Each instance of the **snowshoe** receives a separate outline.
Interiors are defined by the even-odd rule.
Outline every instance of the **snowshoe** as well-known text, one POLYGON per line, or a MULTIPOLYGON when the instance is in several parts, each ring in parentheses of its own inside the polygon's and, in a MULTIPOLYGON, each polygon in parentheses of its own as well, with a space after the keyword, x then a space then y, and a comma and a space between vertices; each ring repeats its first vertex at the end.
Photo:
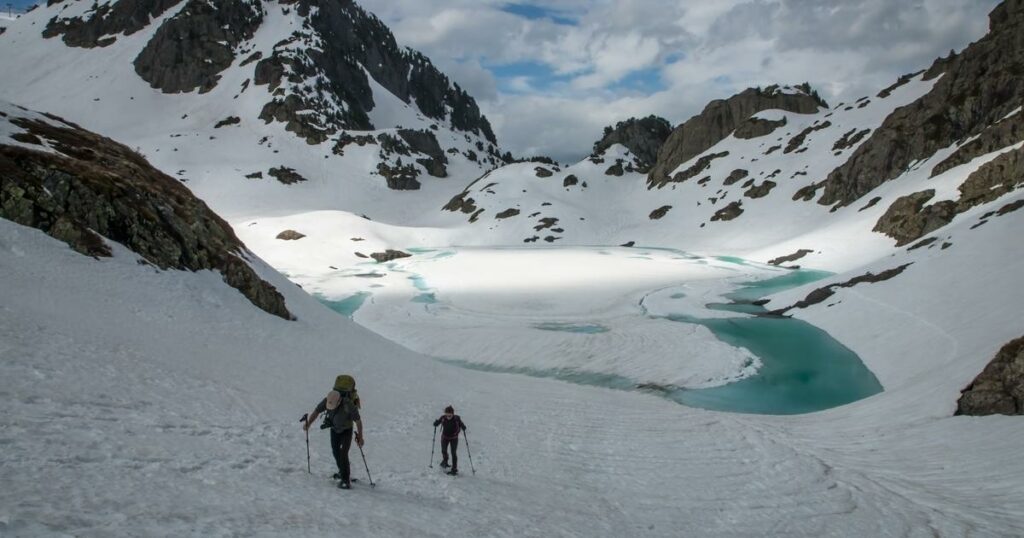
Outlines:
POLYGON ((458 475, 458 471, 456 469, 452 469, 445 474, 449 475, 456 476, 458 475))
POLYGON ((448 468, 451 466, 447 463, 449 462, 442 462, 440 465, 441 468, 448 468))
POLYGON ((343 489, 351 489, 351 485, 349 482, 341 481, 343 482, 339 482, 338 488, 343 489))

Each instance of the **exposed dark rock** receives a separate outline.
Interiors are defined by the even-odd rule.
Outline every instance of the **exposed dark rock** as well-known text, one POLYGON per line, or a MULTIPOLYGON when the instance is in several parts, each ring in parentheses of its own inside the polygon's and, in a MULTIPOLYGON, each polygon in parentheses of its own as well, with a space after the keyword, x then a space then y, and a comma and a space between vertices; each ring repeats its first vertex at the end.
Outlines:
POLYGON ((864 206, 857 211, 860 212, 868 209, 876 205, 883 198, 879 197, 874 197, 864 206))
POLYGON ((605 171, 605 175, 614 176, 620 177, 624 175, 624 171, 623 166, 621 161, 617 162, 611 166, 605 171))
POLYGON ((469 219, 470 224, 471 223, 476 223, 480 216, 485 210, 486 209, 479 209, 471 215, 469 219))
POLYGON ((814 113, 821 107, 827 106, 809 86, 801 86, 799 93, 785 93, 777 87, 748 89, 725 100, 716 100, 707 105, 703 111, 675 129, 660 149, 656 162, 649 175, 649 185, 663 185, 669 180, 668 175, 680 165, 710 148, 736 130, 739 125, 757 112, 770 109, 778 109, 799 113, 814 113))
POLYGON ((241 120, 238 116, 230 116, 218 122, 215 126, 215 128, 219 128, 231 125, 240 124, 241 120))
POLYGON ((338 138, 332 150, 333 153, 337 155, 344 155, 344 148, 353 143, 361 147, 371 144, 377 144, 377 139, 371 135, 352 135, 347 132, 343 132, 338 138))
POLYGON ((970 385, 963 390, 959 400, 956 415, 972 415, 977 416, 998 414, 1009 415, 1024 415, 1024 336, 1011 341, 1003 346, 992 360, 970 385))
POLYGON ((817 190, 823 186, 823 183, 813 183, 798 190, 792 197, 793 201, 809 201, 813 199, 816 194, 817 190))
POLYGON ((319 115, 315 128, 330 136, 342 129, 367 130, 374 128, 366 113, 375 107, 369 77, 406 103, 413 104, 428 118, 441 120, 448 119, 455 129, 477 134, 495 145, 496 141, 490 125, 470 96, 441 72, 423 55, 410 49, 400 48, 390 30, 376 17, 366 12, 351 0, 295 0, 296 9, 306 20, 303 28, 286 41, 275 46, 272 54, 257 64, 255 84, 269 84, 272 92, 279 87, 285 94, 274 99, 282 101, 292 96, 295 102, 286 118, 265 114, 294 128, 296 121, 310 115, 301 111, 314 112, 319 115))
POLYGON ((768 195, 775 186, 778 186, 774 181, 766 180, 759 185, 750 187, 749 189, 744 192, 744 196, 754 199, 763 197, 768 195))
MULTIPOLYGON (((263 58, 263 53, 260 51, 256 51, 250 55, 238 65, 241 67, 243 67, 250 64, 263 58)), ((249 82, 247 79, 244 85, 247 86, 249 82)))
POLYGON ((260 278, 248 263, 248 252, 229 226, 179 182, 155 169, 140 155, 123 145, 64 122, 14 119, 12 123, 48 141, 59 154, 39 152, 21 147, 0 145, 0 216, 26 226, 35 227, 68 244, 76 251, 91 256, 110 256, 111 252, 102 237, 120 243, 160 269, 213 270, 220 272, 227 284, 237 289, 260 309, 285 319, 292 319, 282 295, 271 285, 260 278))
POLYGON ((515 208, 509 208, 495 215, 495 219, 504 219, 512 217, 520 214, 520 210, 515 208))
POLYGON ((578 178, 574 175, 568 175, 563 181, 563 187, 567 187, 572 186, 578 184, 578 178))
POLYGON ((365 258, 363 259, 369 258, 368 256, 360 252, 355 252, 355 256, 359 257, 360 258, 365 258))
POLYGON ((553 236, 552 236, 548 235, 550 236, 543 237, 546 242, 552 243, 556 240, 561 238, 553 236))
POLYGON ((724 181, 724 185, 728 186, 733 184, 745 178, 749 175, 749 171, 742 169, 735 169, 728 175, 724 181))
POLYGON ((1024 207, 1024 199, 1021 199, 1014 202, 1008 204, 1002 207, 996 212, 996 216, 1002 216, 1020 209, 1020 208, 1024 207))
POLYGON ((775 145, 770 147, 769 147, 767 151, 763 154, 765 155, 769 155, 782 148, 782 146, 780 145, 775 145))
POLYGON ((615 144, 620 144, 627 148, 635 158, 634 166, 640 173, 646 173, 656 162, 658 151, 671 133, 672 128, 668 120, 652 115, 645 118, 632 118, 618 123, 613 127, 605 127, 602 138, 594 144, 592 158, 600 158, 608 148, 615 144))
POLYGON ((533 243, 540 239, 539 236, 533 236, 529 238, 525 238, 524 241, 526 243, 533 243))
POLYGON ((377 172, 386 179, 387 185, 390 189, 397 190, 416 190, 420 189, 421 185, 417 179, 419 175, 419 171, 411 164, 403 165, 400 158, 394 166, 386 163, 378 163, 377 172))
POLYGON ((993 201, 1015 190, 1019 185, 1024 184, 1024 148, 1004 153, 980 167, 970 175, 964 183, 957 188, 961 194, 957 202, 957 212, 963 212, 978 205, 993 201))
POLYGON ((187 4, 176 14, 162 24, 134 61, 135 72, 153 87, 167 93, 179 93, 195 91, 206 92, 216 86, 221 72, 229 67, 235 59, 234 50, 241 42, 252 38, 262 21, 263 14, 260 3, 253 4, 244 0, 221 0, 217 2, 209 2, 205 0, 188 0, 187 4))
POLYGON ((258 171, 245 175, 246 178, 251 179, 262 179, 264 174, 260 171, 258 171))
POLYGON ((289 229, 281 232, 276 237, 276 239, 283 240, 292 241, 301 239, 307 236, 294 230, 289 229))
POLYGON ((271 168, 267 174, 276 179, 283 184, 288 185, 306 181, 304 177, 291 168, 282 166, 282 167, 271 168))
POLYGON ((912 73, 903 75, 898 78, 897 82, 882 90, 876 96, 883 99, 891 95, 893 91, 909 82, 910 80, 924 72, 923 70, 912 73))
POLYGON ((178 4, 183 0, 120 0, 116 2, 99 5, 81 17, 64 18, 59 15, 51 19, 42 33, 43 37, 50 38, 60 35, 67 46, 88 48, 109 46, 116 40, 116 35, 131 35, 146 27, 152 18, 158 17, 173 6, 178 4))
POLYGON ((927 206, 923 205, 934 196, 934 190, 923 191, 902 197, 895 202, 876 224, 874 231, 881 232, 897 240, 898 247, 917 239, 951 222, 956 215, 979 205, 993 201, 1013 191, 1019 184, 1024 183, 1024 149, 1017 149, 1003 154, 982 166, 972 173, 963 184, 959 186, 960 196, 956 201, 943 201, 927 206))
POLYGON ((535 172, 536 176, 540 178, 545 178, 550 177, 554 174, 548 169, 543 167, 535 167, 535 172))
POLYGON ((435 135, 431 131, 423 130, 399 129, 398 134, 408 145, 411 150, 426 155, 427 159, 416 159, 423 166, 431 176, 440 178, 447 177, 446 165, 448 161, 435 135))
POLYGON ((669 205, 665 205, 653 211, 649 215, 649 219, 654 220, 658 220, 665 216, 672 207, 669 205))
POLYGON ((911 251, 924 247, 931 245, 938 241, 938 237, 929 237, 918 242, 911 246, 906 250, 911 251))
POLYGON ((734 201, 725 207, 719 210, 712 216, 711 221, 729 221, 735 219, 743 213, 742 202, 738 201, 734 201))
POLYGON ((1024 0, 1006 0, 990 13, 990 32, 960 53, 936 61, 925 74, 925 79, 933 79, 941 74, 930 92, 916 101, 893 112, 853 154, 847 162, 828 175, 825 191, 818 203, 825 205, 848 205, 881 184, 899 176, 914 162, 922 161, 956 142, 979 134, 1020 106, 1024 98, 1024 85, 1019 83, 1024 73, 1024 0))
POLYGON ((830 121, 822 122, 824 123, 809 126, 789 140, 785 149, 784 152, 786 154, 790 153, 800 148, 808 135, 816 131, 825 129, 832 126, 830 121))
POLYGON ((1017 143, 1024 139, 1024 113, 1018 112, 1017 114, 1005 119, 986 129, 975 139, 961 146, 951 155, 934 167, 931 173, 932 178, 959 165, 968 163, 975 158, 1001 149, 1017 143))
POLYGON ((560 220, 557 218, 545 217, 538 220, 539 224, 534 227, 535 231, 540 231, 544 229, 550 228, 556 224, 560 220))
POLYGON ((453 212, 459 211, 466 214, 470 214, 476 211, 478 211, 473 198, 468 198, 469 192, 465 191, 453 197, 442 209, 453 212))
POLYGON ((373 253, 369 256, 379 263, 385 263, 397 259, 411 257, 411 254, 396 250, 388 249, 384 252, 373 253))
POLYGON ((770 134, 780 127, 787 125, 787 120, 784 116, 781 120, 770 120, 753 117, 750 117, 741 123, 733 133, 736 138, 745 139, 752 139, 770 134))
POLYGON ((635 243, 635 241, 627 241, 629 242, 619 245, 622 247, 631 248, 629 247, 634 247, 635 243))
POLYGON ((849 288, 864 283, 875 283, 885 281, 895 277, 902 273, 902 272, 913 263, 907 263, 907 264, 886 270, 876 274, 870 272, 853 278, 845 282, 832 284, 818 288, 809 293, 805 298, 791 306, 766 313, 771 316, 781 316, 790 310, 796 308, 805 308, 823 302, 834 294, 836 288, 849 288))
POLYGON ((903 246, 951 222, 956 213, 956 202, 945 201, 925 207, 925 205, 935 194, 933 188, 901 197, 894 202, 876 224, 873 230, 884 234, 897 240, 897 246, 903 246))
POLYGON ((777 266, 782 264, 800 259, 814 251, 811 249, 801 249, 791 254, 778 257, 768 261, 768 264, 777 266))
POLYGON ((858 143, 872 131, 869 129, 864 129, 859 131, 855 129, 852 129, 847 132, 833 145, 832 150, 835 151, 843 151, 852 147, 858 143))
POLYGON ((685 170, 675 174, 671 177, 657 183, 652 182, 651 176, 648 177, 648 188, 656 187, 661 188, 670 182, 683 182, 700 174, 710 167, 713 160, 726 157, 730 154, 727 150, 723 152, 706 155, 699 158, 695 163, 685 170))

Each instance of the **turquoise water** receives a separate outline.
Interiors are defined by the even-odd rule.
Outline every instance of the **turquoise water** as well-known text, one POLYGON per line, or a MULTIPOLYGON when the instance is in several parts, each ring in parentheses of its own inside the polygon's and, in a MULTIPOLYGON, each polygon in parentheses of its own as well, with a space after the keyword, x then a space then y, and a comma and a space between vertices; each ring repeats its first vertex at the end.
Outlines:
POLYGON ((741 288, 725 296, 734 301, 754 301, 763 297, 823 279, 834 274, 826 271, 806 270, 792 270, 783 276, 763 280, 741 283, 741 288))
POLYGON ((408 278, 416 289, 423 292, 427 292, 432 290, 432 288, 426 284, 426 282, 424 278, 418 275, 414 275, 408 277, 408 278))
MULTIPOLYGON (((819 328, 798 319, 773 317, 755 317, 708 319, 669 315, 665 319, 679 322, 700 324, 711 330, 720 341, 749 350, 761 360, 762 366, 756 375, 727 385, 706 389, 676 389, 665 392, 669 398, 684 404, 707 409, 764 414, 797 414, 822 410, 853 402, 883 391, 882 386, 857 355, 819 328)), ((743 283, 740 288, 725 296, 735 303, 707 305, 712 309, 754 314, 765 313, 765 308, 751 303, 769 295, 831 276, 828 271, 796 270, 775 278, 743 283)))
POLYGON ((537 329, 549 331, 556 331, 585 334, 596 334, 608 332, 608 328, 600 325, 592 324, 580 324, 553 322, 547 322, 534 325, 533 327, 537 329))
POLYGON ((430 304, 435 304, 438 302, 434 293, 422 293, 412 298, 411 302, 417 303, 430 304))
POLYGON ((859 400, 882 391, 880 383, 853 352, 829 336, 826 332, 800 320, 784 318, 753 317, 747 318, 697 319, 681 316, 668 316, 668 320, 703 325, 711 330, 720 341, 748 349, 761 360, 762 364, 756 375, 724 386, 694 390, 678 389, 668 392, 668 397, 686 405, 708 409, 761 414, 797 414, 827 409, 859 400))
POLYGON ((316 297, 319 301, 331 309, 351 319, 355 312, 362 306, 365 300, 372 295, 367 292, 359 292, 342 300, 334 301, 321 297, 316 297))

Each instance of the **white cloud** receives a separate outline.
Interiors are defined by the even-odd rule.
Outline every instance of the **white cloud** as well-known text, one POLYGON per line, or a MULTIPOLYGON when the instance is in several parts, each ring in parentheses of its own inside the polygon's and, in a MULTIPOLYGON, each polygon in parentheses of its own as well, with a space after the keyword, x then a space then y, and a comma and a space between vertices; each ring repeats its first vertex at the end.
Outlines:
POLYGON ((549 19, 528 19, 501 10, 506 0, 364 0, 360 2, 390 25, 401 43, 423 51, 479 100, 505 148, 516 154, 546 153, 561 159, 578 158, 586 154, 604 126, 632 115, 661 114, 675 124, 700 111, 709 100, 726 97, 749 86, 809 81, 832 104, 876 92, 904 73, 926 68, 933 59, 983 36, 987 28, 987 14, 998 0, 582 0, 553 0, 531 3, 575 20, 577 25, 563 25, 549 19), (547 81, 513 72, 498 80, 486 67, 521 62, 541 63, 557 76, 547 81), (665 87, 641 90, 616 85, 635 72, 657 70, 665 87))

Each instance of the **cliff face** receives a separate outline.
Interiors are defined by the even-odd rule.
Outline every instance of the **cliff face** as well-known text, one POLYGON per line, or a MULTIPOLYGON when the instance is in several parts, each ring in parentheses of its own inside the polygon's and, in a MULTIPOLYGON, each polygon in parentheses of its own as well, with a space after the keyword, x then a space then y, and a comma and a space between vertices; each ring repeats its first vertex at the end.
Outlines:
POLYGON ((656 161, 648 176, 648 187, 661 187, 671 180, 670 174, 681 164, 710 148, 731 134, 754 114, 763 110, 776 109, 807 114, 815 112, 826 105, 809 87, 792 88, 787 91, 775 86, 764 89, 756 88, 748 89, 727 99, 713 101, 700 113, 674 129, 658 152, 656 161))
POLYGON ((989 415, 993 414, 1016 415, 1024 415, 1024 337, 1020 337, 1004 345, 986 368, 962 393, 956 414, 961 415, 989 415))
POLYGON ((54 116, 42 116, 4 106, 0 121, 10 123, 6 131, 15 131, 10 139, 0 139, 0 217, 41 230, 87 256, 102 257, 112 255, 105 239, 120 243, 160 269, 219 271, 227 284, 237 289, 256 306, 278 317, 292 319, 281 294, 271 285, 260 278, 247 261, 248 252, 229 226, 179 182, 153 168, 145 159, 122 144, 90 132, 54 116))
MULTIPOLYGON (((899 176, 914 162, 928 158, 939 150, 974 136, 988 137, 985 133, 1024 102, 1024 86, 1020 83, 1024 75, 1024 0, 1007 0, 990 13, 990 33, 958 54, 936 61, 926 73, 925 79, 939 78, 930 92, 916 101, 895 111, 883 123, 844 165, 833 171, 824 182, 824 191, 818 202, 825 205, 848 205, 879 185, 899 176)), ((963 149, 957 160, 962 163, 993 148, 993 144, 976 144, 963 149)), ((1020 140, 1020 134, 999 138, 1004 146, 1020 140)))
POLYGON ((610 147, 615 144, 620 144, 627 148, 635 157, 634 167, 642 173, 646 173, 654 164, 657 159, 658 151, 668 138, 672 131, 671 125, 665 119, 652 115, 645 118, 632 118, 618 123, 613 127, 606 127, 602 138, 594 144, 593 158, 599 158, 610 147))

